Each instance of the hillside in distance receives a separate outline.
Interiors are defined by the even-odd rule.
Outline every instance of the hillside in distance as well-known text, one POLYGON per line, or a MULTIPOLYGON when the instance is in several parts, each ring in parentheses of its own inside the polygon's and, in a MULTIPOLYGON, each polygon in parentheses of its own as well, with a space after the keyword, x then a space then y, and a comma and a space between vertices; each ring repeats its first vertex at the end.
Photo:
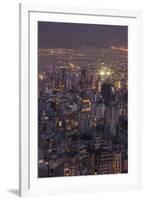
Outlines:
POLYGON ((123 40, 121 41, 117 41, 113 43, 112 44, 113 47, 118 48, 123 48, 128 49, 128 41, 127 40, 123 40))

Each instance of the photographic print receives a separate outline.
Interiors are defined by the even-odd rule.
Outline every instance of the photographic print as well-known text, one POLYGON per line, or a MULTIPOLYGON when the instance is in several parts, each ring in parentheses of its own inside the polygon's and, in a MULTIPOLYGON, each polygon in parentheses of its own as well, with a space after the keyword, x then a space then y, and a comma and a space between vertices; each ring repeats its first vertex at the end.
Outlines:
POLYGON ((47 22, 39 21, 38 24, 38 126, 38 178, 49 177, 55 177, 76 176, 114 174, 128 173, 128 26, 90 24, 52 22, 47 22))

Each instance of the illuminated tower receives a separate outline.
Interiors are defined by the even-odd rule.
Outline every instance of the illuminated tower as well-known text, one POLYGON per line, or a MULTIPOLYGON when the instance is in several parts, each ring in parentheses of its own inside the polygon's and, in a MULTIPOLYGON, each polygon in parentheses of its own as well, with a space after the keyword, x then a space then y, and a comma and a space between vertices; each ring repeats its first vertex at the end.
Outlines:
POLYGON ((98 92, 101 92, 102 83, 103 82, 99 81, 98 86, 98 92))
POLYGON ((117 90, 121 89, 121 81, 120 80, 116 80, 114 84, 114 85, 117 90))
POLYGON ((92 75, 92 89, 95 89, 96 87, 97 76, 95 72, 93 70, 92 75))

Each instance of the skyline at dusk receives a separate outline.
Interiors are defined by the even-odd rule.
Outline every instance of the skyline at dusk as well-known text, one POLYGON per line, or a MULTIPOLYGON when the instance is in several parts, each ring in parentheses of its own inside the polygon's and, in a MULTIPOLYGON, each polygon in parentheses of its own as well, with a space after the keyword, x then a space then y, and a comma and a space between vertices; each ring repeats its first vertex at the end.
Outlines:
POLYGON ((117 174, 121 174, 128 173, 128 27, 124 26, 81 24, 53 22, 38 22, 38 178, 49 177, 62 177, 75 176, 117 174))

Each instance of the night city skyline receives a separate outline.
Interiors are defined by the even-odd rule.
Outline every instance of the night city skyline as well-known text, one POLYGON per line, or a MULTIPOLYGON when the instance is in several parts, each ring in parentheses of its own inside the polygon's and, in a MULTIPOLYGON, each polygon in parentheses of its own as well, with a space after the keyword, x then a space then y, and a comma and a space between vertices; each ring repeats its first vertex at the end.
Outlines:
POLYGON ((38 22, 38 177, 53 177, 76 176, 92 175, 115 174, 128 173, 128 26, 122 26, 108 25, 86 24, 64 23, 56 22, 38 22))

